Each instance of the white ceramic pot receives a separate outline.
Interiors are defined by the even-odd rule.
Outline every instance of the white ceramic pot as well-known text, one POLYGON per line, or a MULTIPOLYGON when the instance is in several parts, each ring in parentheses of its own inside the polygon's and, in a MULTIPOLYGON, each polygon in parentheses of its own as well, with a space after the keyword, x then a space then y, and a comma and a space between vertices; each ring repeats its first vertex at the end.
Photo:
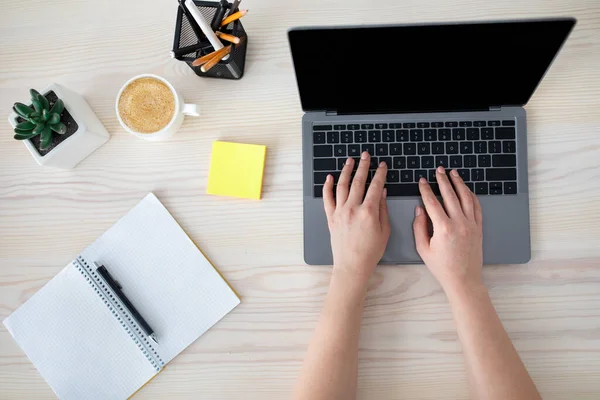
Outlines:
MULTIPOLYGON (((40 155, 29 139, 23 142, 39 165, 65 169, 71 169, 109 140, 109 134, 91 108, 82 96, 58 84, 53 83, 39 92, 44 95, 52 90, 64 103, 65 109, 69 112, 78 125, 77 131, 59 144, 44 156, 40 155)), ((9 121, 13 128, 16 126, 18 115, 13 112, 9 117, 9 121)), ((31 100, 27 99, 21 103, 30 105, 31 100)))

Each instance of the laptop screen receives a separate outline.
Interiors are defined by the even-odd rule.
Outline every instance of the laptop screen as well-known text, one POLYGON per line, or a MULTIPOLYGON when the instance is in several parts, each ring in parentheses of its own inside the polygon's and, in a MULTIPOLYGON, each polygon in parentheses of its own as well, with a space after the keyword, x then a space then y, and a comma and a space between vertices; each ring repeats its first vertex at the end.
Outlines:
POLYGON ((288 34, 303 110, 308 111, 336 111, 340 113, 420 112, 447 111, 487 110, 492 106, 522 105, 526 104, 574 25, 576 20, 570 19, 429 25, 361 27, 299 28, 290 30, 288 34))

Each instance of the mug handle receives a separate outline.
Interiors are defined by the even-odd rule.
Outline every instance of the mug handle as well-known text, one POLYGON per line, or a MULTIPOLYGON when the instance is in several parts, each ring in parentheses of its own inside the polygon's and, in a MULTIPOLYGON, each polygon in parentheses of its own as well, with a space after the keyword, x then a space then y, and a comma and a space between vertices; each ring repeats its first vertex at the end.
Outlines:
POLYGON ((199 116, 198 107, 196 104, 184 104, 182 111, 183 114, 189 116, 199 116))

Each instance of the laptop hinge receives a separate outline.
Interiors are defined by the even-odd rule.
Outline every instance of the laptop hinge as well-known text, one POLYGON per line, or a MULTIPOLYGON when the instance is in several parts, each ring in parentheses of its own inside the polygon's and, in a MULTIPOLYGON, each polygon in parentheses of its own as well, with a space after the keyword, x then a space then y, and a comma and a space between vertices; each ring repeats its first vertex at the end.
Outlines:
POLYGON ((336 116, 338 115, 337 111, 327 111, 325 112, 326 116, 336 116))
POLYGON ((501 106, 490 106, 489 109, 489 111, 499 111, 501 110, 501 106))

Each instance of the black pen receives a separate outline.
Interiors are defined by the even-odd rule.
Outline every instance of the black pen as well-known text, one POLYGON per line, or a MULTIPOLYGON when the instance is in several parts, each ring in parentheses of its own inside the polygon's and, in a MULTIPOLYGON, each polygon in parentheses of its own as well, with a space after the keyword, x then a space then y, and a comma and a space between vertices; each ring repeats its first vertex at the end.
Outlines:
POLYGON ((107 270, 103 265, 101 266, 94 262, 94 265, 97 267, 96 271, 102 278, 128 310, 138 324, 148 337, 158 344, 156 337, 154 334, 152 329, 139 313, 133 305, 127 298, 122 291, 122 287, 118 281, 114 280, 107 270))
POLYGON ((226 12, 229 7, 229 4, 227 0, 220 0, 220 2, 215 12, 211 25, 212 31, 216 31, 220 28, 222 20, 224 19, 224 16, 226 12))

